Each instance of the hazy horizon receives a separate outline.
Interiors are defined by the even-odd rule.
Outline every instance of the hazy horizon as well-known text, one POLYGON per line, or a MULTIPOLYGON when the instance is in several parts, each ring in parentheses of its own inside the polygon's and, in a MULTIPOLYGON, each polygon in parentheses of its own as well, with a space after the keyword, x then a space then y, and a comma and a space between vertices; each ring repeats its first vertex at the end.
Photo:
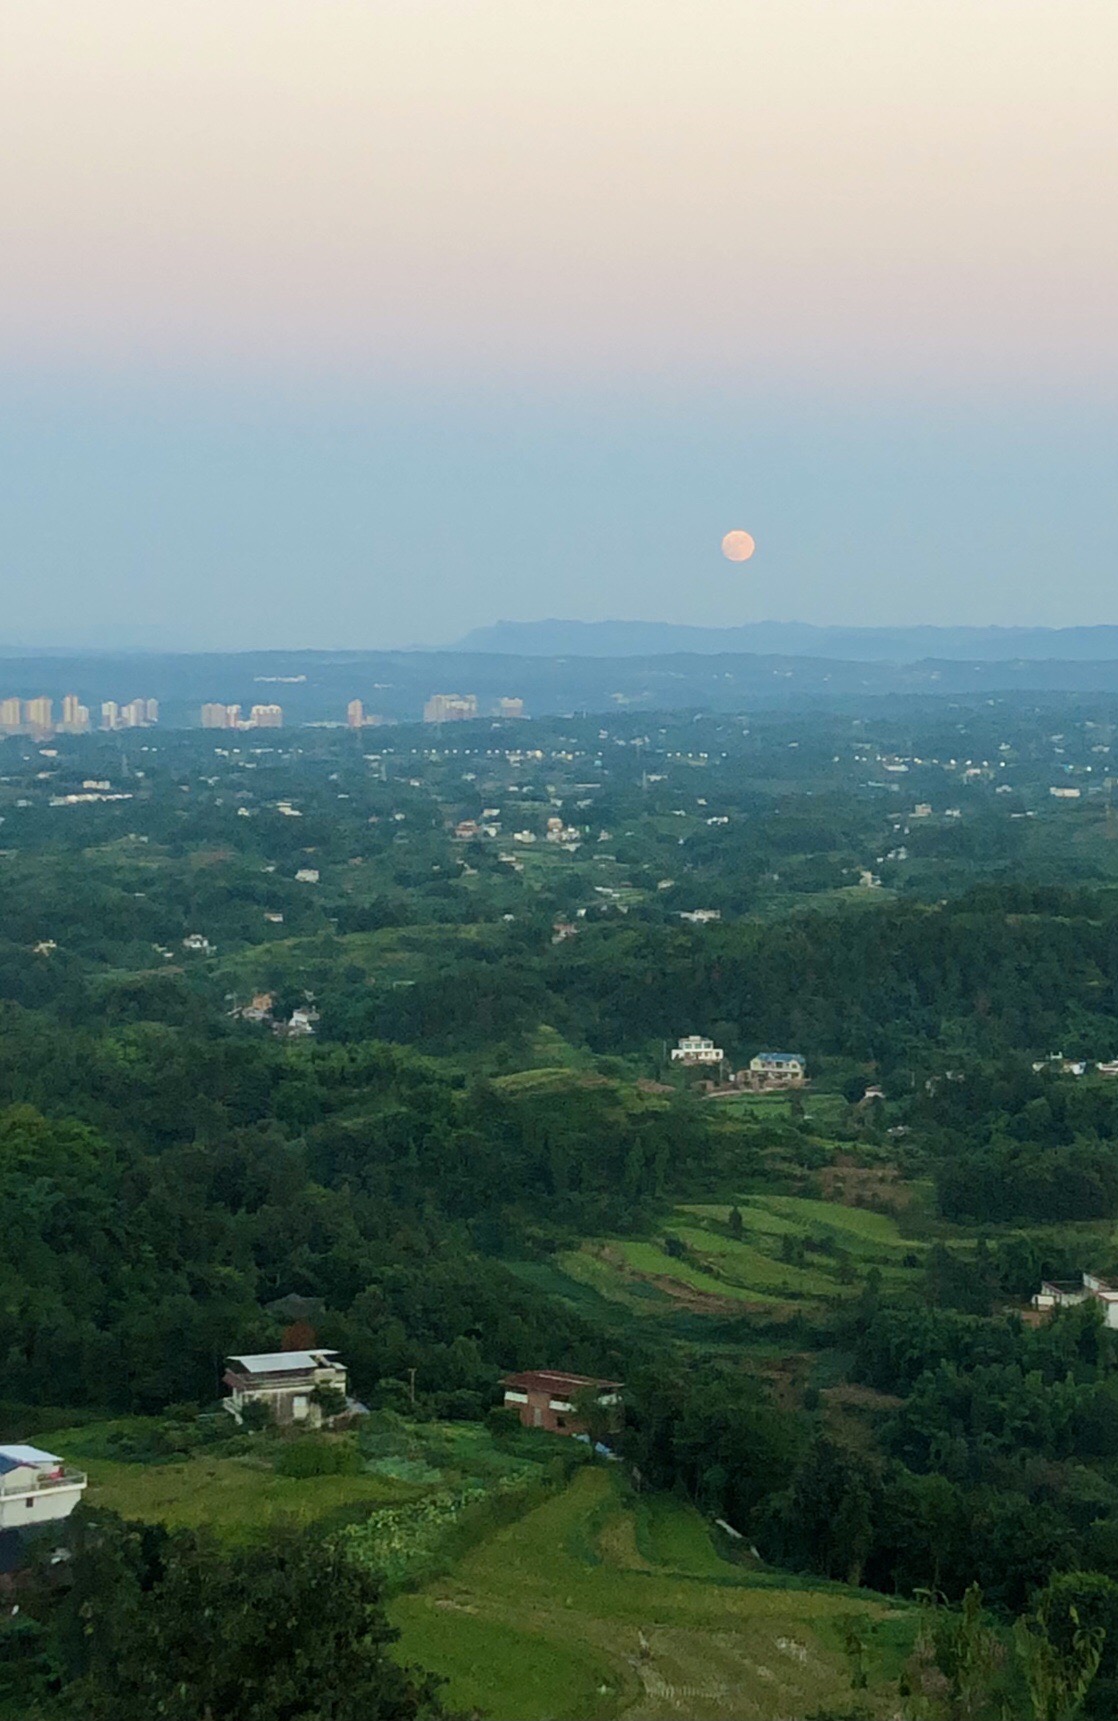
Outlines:
POLYGON ((1112 455, 1118 423, 1118 239, 1111 215, 1118 193, 1110 68, 1118 57, 1118 10, 1099 0, 1068 10, 1046 0, 696 0, 696 4, 410 0, 309 5, 306 0, 203 0, 180 14, 133 0, 41 0, 6 19, 0 119, 9 167, 0 198, 9 243, 0 290, 0 560, 12 643, 199 649, 440 646, 499 618, 639 619, 715 626, 783 618, 823 625, 1079 625, 1118 621, 1112 455), (721 560, 719 540, 733 526, 755 535, 757 556, 741 569, 721 560))

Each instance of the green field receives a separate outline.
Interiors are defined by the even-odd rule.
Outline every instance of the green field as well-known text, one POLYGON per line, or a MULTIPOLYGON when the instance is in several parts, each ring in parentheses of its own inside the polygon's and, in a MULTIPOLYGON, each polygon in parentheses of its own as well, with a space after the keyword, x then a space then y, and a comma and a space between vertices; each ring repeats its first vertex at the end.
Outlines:
POLYGON ((743 1218, 740 1238, 729 1230, 730 1203, 688 1204, 667 1215, 658 1237, 595 1239, 558 1257, 556 1265, 571 1283, 644 1318, 664 1318, 673 1303, 715 1314, 754 1307, 769 1314, 822 1305, 856 1294, 871 1269, 877 1269, 886 1283, 897 1284, 918 1272, 926 1244, 902 1236, 896 1219, 885 1213, 797 1196, 742 1196, 734 1203, 743 1218), (685 1247, 683 1255, 670 1253, 664 1241, 670 1237, 685 1247))
MULTIPOLYGON (((894 1678, 912 1638, 913 1612, 876 1596, 764 1570, 716 1545, 712 1529, 691 1506, 670 1495, 632 1496, 619 1467, 584 1464, 565 1482, 554 1465, 576 1456, 569 1442, 516 1431, 497 1442, 478 1425, 393 1423, 363 1439, 365 1469, 358 1474, 292 1478, 278 1474, 273 1462, 285 1443, 265 1441, 248 1453, 203 1452, 161 1463, 105 1457, 114 1439, 143 1432, 143 1418, 56 1430, 51 1447, 90 1472, 89 1500, 131 1519, 213 1531, 224 1540, 242 1543, 283 1518, 345 1535, 359 1558, 371 1559, 397 1589, 389 1610, 401 1634, 398 1657, 431 1669, 448 1679, 447 1702, 458 1710, 480 1709, 494 1721, 654 1721, 683 1713, 702 1721, 770 1721, 842 1700, 850 1687, 838 1621, 855 1611, 874 1624, 875 1663, 894 1678)), ((870 1694, 884 1715, 890 1689, 870 1694)))
POLYGON ((357 1434, 356 1472, 296 1477, 280 1473, 284 1454, 291 1451, 292 1441, 259 1436, 247 1450, 226 1451, 222 1445, 160 1460, 115 1456, 114 1441, 159 1428, 158 1421, 130 1418, 50 1432, 50 1446, 89 1475, 88 1500, 128 1518, 186 1528, 207 1528, 226 1541, 246 1541, 280 1520, 352 1531, 376 1518, 388 1529, 399 1524, 403 1555, 390 1562, 408 1575, 407 1554, 413 1543, 419 1564, 432 1552, 419 1532, 425 1520, 438 1519, 451 1527, 467 1505, 535 1485, 556 1456, 571 1457, 569 1443, 510 1431, 499 1443, 477 1423, 412 1424, 384 1415, 357 1434))
MULTIPOLYGON (((840 1617, 857 1611, 874 1624, 882 1666, 894 1675, 913 1637, 913 1611, 833 1585, 795 1587, 721 1558, 699 1513, 670 1496, 633 1501, 616 1471, 584 1468, 558 1493, 466 1554, 450 1575, 391 1604, 392 1617, 402 1633, 398 1654, 446 1676, 451 1707, 481 1709, 495 1721, 600 1721, 623 1714, 627 1721, 656 1721, 681 1714, 703 1721, 767 1721, 814 1712, 827 1702, 845 1704, 851 1690, 839 1632, 840 1617)), ((889 1713, 889 1689, 869 1693, 878 1713, 889 1713)))
POLYGON ((341 1523, 377 1507, 413 1499, 420 1489, 391 1477, 370 1474, 317 1476, 297 1479, 279 1474, 266 1458, 199 1453, 184 1459, 161 1463, 124 1462, 100 1455, 107 1424, 52 1432, 49 1447, 89 1474, 87 1500, 129 1518, 187 1528, 207 1528, 228 1541, 244 1541, 276 1521, 341 1523))

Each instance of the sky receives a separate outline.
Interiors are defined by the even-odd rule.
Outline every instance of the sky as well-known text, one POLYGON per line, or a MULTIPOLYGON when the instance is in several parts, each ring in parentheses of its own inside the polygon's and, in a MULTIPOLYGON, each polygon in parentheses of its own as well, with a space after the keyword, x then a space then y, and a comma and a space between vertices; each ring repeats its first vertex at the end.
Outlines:
POLYGON ((1118 7, 1108 0, 397 0, 39 0, 0 11, 0 567, 6 643, 211 648, 439 645, 500 617, 627 617, 717 624, 767 618, 854 624, 1118 622, 1115 438, 1118 422, 1118 131, 1113 122, 1118 7), (755 535, 757 555, 737 569, 719 557, 722 533, 737 526, 755 535))

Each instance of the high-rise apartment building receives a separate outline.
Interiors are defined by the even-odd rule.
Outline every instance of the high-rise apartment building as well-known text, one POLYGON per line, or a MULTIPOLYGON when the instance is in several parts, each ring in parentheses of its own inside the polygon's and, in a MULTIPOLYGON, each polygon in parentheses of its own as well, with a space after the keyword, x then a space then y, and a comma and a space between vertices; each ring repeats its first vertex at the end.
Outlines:
POLYGON ((9 732, 16 732, 22 727, 22 707, 20 699, 16 697, 6 697, 0 701, 0 729, 9 732))
POLYGON ((207 702, 201 708, 201 727, 223 729, 240 727, 241 711, 240 705, 228 705, 218 702, 207 702))
POLYGON ((158 702, 152 699, 136 698, 122 705, 115 701, 105 701, 101 707, 101 729, 106 730, 115 730, 120 728, 145 727, 158 721, 158 702))
POLYGON ((497 715, 503 718, 518 719, 524 717, 524 702, 522 698, 516 697, 501 697, 497 703, 497 715))
POLYGON ((53 700, 45 696, 41 696, 26 702, 24 709, 24 719, 27 727, 36 732, 47 733, 53 729, 53 700))
POLYGON ((283 721, 282 707, 277 704, 267 704, 265 705, 255 705, 251 708, 250 722, 253 727, 270 727, 277 728, 282 727, 283 721))
POLYGON ((442 694, 434 694, 425 703, 423 715, 424 722, 433 723, 464 720, 475 718, 478 713, 478 704, 476 695, 442 694))
POLYGON ((89 729, 90 719, 89 708, 82 704, 76 694, 68 694, 63 697, 61 728, 68 733, 84 733, 89 729))
POLYGON ((365 719, 363 703, 359 698, 350 701, 347 707, 347 727, 358 730, 364 726, 365 719))

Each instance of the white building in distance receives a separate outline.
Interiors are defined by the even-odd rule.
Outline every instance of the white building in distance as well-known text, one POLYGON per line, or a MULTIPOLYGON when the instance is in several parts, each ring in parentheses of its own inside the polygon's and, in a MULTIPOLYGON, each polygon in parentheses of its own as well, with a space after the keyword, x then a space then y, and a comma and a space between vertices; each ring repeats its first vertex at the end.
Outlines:
POLYGON ((239 1424, 246 1406, 252 1403, 264 1404, 275 1422, 281 1425, 297 1423, 313 1428, 333 1419, 325 1416, 315 1397, 316 1389, 327 1388, 346 1394, 347 1376, 345 1366, 335 1360, 338 1353, 332 1350, 315 1350, 230 1356, 223 1379, 230 1395, 221 1402, 239 1424))
POLYGON ((87 1478, 84 1472, 68 1468, 61 1458, 28 1444, 0 1445, 0 1529, 31 1529, 43 1523, 67 1518, 78 1504, 87 1485, 87 1478))
POLYGON ((690 1035, 681 1038, 676 1047, 671 1050, 671 1060, 688 1066, 707 1065, 720 1065, 724 1060, 724 1052, 722 1048, 716 1047, 711 1039, 697 1035, 690 1035))

